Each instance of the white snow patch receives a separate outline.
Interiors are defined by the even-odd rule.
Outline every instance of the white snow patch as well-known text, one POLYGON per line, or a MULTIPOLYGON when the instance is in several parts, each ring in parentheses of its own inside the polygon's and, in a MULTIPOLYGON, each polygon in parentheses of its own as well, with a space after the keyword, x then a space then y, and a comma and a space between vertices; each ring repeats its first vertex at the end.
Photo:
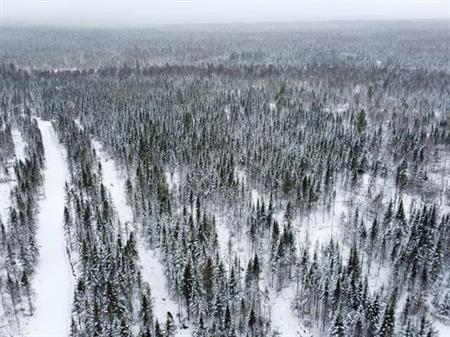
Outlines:
POLYGON ((450 326, 446 325, 445 325, 437 320, 434 321, 434 326, 437 330, 440 337, 449 337, 450 335, 450 326))
POLYGON ((10 195, 10 193, 12 189, 15 184, 15 182, 11 180, 7 180, 9 181, 4 181, 0 182, 0 218, 4 225, 7 226, 8 212, 9 208, 11 204, 10 195))
POLYGON ((358 84, 358 85, 355 86, 353 92, 353 93, 357 94, 361 92, 362 90, 362 86, 358 84))
POLYGON ((15 150, 15 156, 17 160, 24 160, 26 156, 25 151, 26 143, 23 138, 19 130, 15 129, 12 129, 12 134, 15 150))
POLYGON ((97 140, 92 140, 92 143, 101 162, 103 178, 103 182, 110 193, 115 209, 118 214, 120 220, 123 224, 132 222, 133 218, 131 207, 127 203, 125 192, 125 179, 120 174, 116 167, 115 161, 109 158, 103 150, 101 145, 97 140))
POLYGON ((228 245, 229 245, 231 235, 229 227, 227 222, 223 220, 223 218, 219 216, 220 217, 216 217, 216 231, 218 240, 220 255, 224 260, 229 262, 230 260, 228 245))
POLYGON ((30 319, 26 329, 28 337, 39 336, 59 336, 64 337, 69 336, 72 298, 73 292, 73 279, 67 255, 63 225, 63 215, 65 190, 64 190, 67 174, 65 155, 58 145, 57 138, 50 122, 38 120, 38 124, 42 134, 43 142, 45 148, 46 164, 44 188, 46 197, 40 201, 39 224, 37 234, 37 241, 40 254, 36 274, 33 281, 34 290, 36 294, 35 309, 34 315, 30 319))
POLYGON ((302 337, 311 336, 308 332, 301 324, 300 319, 296 317, 291 306, 295 297, 295 291, 294 286, 290 286, 290 287, 282 289, 278 294, 273 294, 272 303, 272 320, 275 330, 278 332, 280 337, 302 337))
POLYGON ((236 168, 235 171, 235 175, 241 184, 247 184, 247 175, 245 171, 241 169, 236 168))
POLYGON ((270 111, 275 111, 276 109, 276 102, 271 102, 273 101, 269 102, 269 107, 270 111))
POLYGON ((81 123, 80 119, 78 118, 76 119, 74 119, 75 124, 77 125, 80 130, 84 130, 84 128, 82 124, 81 123))
POLYGON ((169 170, 165 172, 165 176, 168 187, 171 192, 175 190, 180 184, 180 175, 178 171, 169 170))
POLYGON ((263 201, 262 197, 258 190, 256 189, 252 189, 251 192, 251 204, 255 207, 258 201, 260 202, 263 201))
POLYGON ((150 284, 155 316, 160 323, 164 323, 169 311, 175 316, 179 311, 177 303, 173 300, 169 294, 164 274, 164 270, 156 251, 148 249, 141 244, 139 246, 140 258, 142 269, 142 277, 150 284))
POLYGON ((230 110, 228 106, 226 107, 225 107, 224 111, 226 115, 227 120, 230 120, 230 110))
POLYGON ((240 260, 243 265, 245 265, 251 257, 251 248, 248 241, 246 233, 242 230, 243 224, 240 226, 232 226, 232 221, 225 212, 216 212, 216 230, 218 239, 220 256, 221 256, 226 264, 230 265, 236 257, 240 260))

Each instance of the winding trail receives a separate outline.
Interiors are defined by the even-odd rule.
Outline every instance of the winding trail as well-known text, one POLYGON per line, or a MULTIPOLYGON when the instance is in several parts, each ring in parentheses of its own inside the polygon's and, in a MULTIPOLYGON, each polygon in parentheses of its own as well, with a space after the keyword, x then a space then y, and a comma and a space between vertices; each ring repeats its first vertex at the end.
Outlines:
POLYGON ((71 307, 73 292, 73 279, 66 251, 66 246, 63 225, 63 212, 65 201, 65 192, 64 188, 68 172, 66 164, 66 158, 58 143, 56 134, 50 122, 38 119, 38 124, 42 134, 43 144, 45 149, 46 165, 44 183, 45 196, 40 202, 39 220, 37 236, 37 241, 39 249, 39 260, 36 273, 33 282, 33 289, 36 295, 35 308, 34 314, 30 319, 26 328, 28 337, 65 337, 69 336, 70 326, 71 307))

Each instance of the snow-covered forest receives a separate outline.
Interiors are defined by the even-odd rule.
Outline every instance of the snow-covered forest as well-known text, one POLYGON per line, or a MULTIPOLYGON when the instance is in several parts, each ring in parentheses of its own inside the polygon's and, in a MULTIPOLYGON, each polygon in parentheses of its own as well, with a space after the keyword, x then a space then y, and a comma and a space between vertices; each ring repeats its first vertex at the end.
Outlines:
POLYGON ((450 71, 447 22, 429 20, 417 25, 407 22, 373 22, 284 25, 198 26, 180 28, 103 30, 40 28, 0 28, 0 337, 64 336, 70 337, 450 337, 450 71))

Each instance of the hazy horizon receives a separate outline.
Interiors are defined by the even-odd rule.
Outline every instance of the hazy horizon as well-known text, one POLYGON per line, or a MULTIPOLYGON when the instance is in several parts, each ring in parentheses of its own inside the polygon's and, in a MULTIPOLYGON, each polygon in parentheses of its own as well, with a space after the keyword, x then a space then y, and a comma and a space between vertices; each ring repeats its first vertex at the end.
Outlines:
POLYGON ((367 0, 351 1, 330 0, 326 1, 292 0, 273 1, 246 1, 224 0, 209 1, 205 0, 173 0, 163 1, 159 0, 103 1, 72 0, 66 1, 41 0, 3 0, 0 4, 0 22, 2 26, 14 25, 24 26, 28 25, 51 26, 58 26, 140 28, 165 25, 192 24, 210 24, 299 22, 345 20, 404 20, 427 19, 449 19, 449 2, 439 0, 411 1, 371 1, 367 0))

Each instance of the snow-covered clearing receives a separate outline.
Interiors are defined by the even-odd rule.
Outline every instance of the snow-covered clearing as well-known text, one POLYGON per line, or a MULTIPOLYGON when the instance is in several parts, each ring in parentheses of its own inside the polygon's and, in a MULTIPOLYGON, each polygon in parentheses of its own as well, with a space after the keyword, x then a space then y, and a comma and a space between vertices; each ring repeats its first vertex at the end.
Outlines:
POLYGON ((165 173, 165 176, 168 187, 171 191, 177 188, 180 184, 180 175, 178 171, 172 171, 174 170, 170 171, 166 171, 165 173))
POLYGON ((434 323, 435 330, 436 328, 438 332, 440 337, 449 337, 450 335, 450 326, 446 325, 445 325, 437 320, 435 320, 434 323))
POLYGON ((11 204, 10 199, 10 193, 14 185, 14 181, 5 179, 5 180, 0 182, 0 218, 5 226, 7 225, 7 221, 8 211, 11 204))
POLYGON ((15 129, 12 129, 12 134, 15 150, 15 159, 18 160, 24 160, 26 155, 25 149, 26 145, 26 143, 23 138, 22 135, 19 130, 15 129))
POLYGON ((277 294, 275 293, 271 294, 272 314, 272 320, 276 330, 279 334, 279 336, 288 337, 309 337, 310 335, 306 329, 300 324, 300 319, 295 316, 292 308, 292 304, 295 297, 295 287, 291 286, 283 289, 277 294))
POLYGON ((39 222, 37 234, 37 241, 39 249, 39 260, 33 286, 36 297, 34 314, 30 319, 26 328, 26 336, 66 337, 69 335, 72 297, 73 291, 73 279, 67 255, 63 225, 64 196, 65 192, 64 187, 67 175, 66 159, 63 151, 59 146, 55 132, 50 122, 38 120, 38 124, 41 131, 45 151, 46 165, 44 185, 45 196, 40 202, 39 222))
MULTIPOLYGON (((148 249, 145 245, 144 241, 137 235, 136 237, 138 250, 142 271, 143 280, 148 283, 151 289, 154 313, 159 322, 164 323, 167 317, 167 312, 171 312, 174 316, 179 312, 177 304, 169 294, 165 279, 164 268, 159 259, 157 251, 148 249)), ((105 187, 109 189, 112 201, 116 210, 120 220, 123 224, 127 223, 131 224, 133 220, 133 216, 131 208, 127 203, 125 192, 125 180, 116 165, 115 161, 110 158, 102 149, 101 145, 98 141, 94 140, 92 142, 102 166, 103 180, 105 187)), ((192 329, 179 329, 176 333, 177 337, 192 336, 192 329)), ((173 186, 170 179, 169 181, 172 188, 173 186)))
MULTIPOLYGON (((175 315, 179 310, 176 302, 172 300, 167 291, 163 267, 159 260, 157 252, 146 248, 141 242, 138 247, 140 259, 142 266, 142 275, 144 280, 150 285, 152 294, 154 309, 154 314, 159 322, 165 322, 165 320, 169 311, 175 315)), ((176 336, 188 336, 180 333, 176 336)))

